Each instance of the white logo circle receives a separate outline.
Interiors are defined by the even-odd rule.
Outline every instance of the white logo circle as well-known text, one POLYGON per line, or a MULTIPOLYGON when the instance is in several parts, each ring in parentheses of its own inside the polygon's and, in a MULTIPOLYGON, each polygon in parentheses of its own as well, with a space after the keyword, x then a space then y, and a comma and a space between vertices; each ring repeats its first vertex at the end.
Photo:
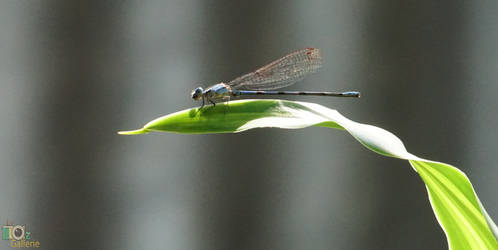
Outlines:
POLYGON ((17 225, 12 228, 12 238, 16 240, 19 240, 24 239, 25 235, 25 231, 24 226, 18 225, 17 225), (21 235, 19 236, 18 237, 17 233, 19 229, 21 231, 21 235))

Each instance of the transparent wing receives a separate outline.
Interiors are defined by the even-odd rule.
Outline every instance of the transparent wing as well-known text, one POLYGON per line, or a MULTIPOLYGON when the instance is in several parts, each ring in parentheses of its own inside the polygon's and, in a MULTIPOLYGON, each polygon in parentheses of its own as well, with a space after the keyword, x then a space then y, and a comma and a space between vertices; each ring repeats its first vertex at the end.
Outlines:
POLYGON ((253 72, 244 75, 235 79, 228 83, 232 88, 242 90, 268 90, 282 88, 293 84, 298 81, 302 80, 308 74, 316 72, 322 65, 322 57, 319 49, 313 48, 306 48, 292 53, 273 62, 253 72))

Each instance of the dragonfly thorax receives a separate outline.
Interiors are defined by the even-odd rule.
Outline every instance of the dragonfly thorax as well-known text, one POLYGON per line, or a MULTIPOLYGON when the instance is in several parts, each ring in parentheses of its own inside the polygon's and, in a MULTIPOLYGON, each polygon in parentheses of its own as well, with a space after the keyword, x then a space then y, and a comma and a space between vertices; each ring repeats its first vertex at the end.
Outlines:
POLYGON ((213 85, 203 91, 203 96, 210 100, 218 100, 222 99, 231 95, 231 90, 230 86, 224 83, 219 83, 214 85, 213 85))

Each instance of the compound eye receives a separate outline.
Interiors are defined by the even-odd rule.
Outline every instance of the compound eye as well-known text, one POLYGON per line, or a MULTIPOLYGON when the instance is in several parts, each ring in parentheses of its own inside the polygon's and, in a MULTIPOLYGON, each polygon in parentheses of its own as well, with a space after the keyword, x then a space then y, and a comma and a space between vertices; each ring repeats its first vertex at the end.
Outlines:
POLYGON ((197 87, 199 88, 194 89, 191 94, 192 99, 197 100, 199 100, 201 98, 203 90, 201 87, 197 87))

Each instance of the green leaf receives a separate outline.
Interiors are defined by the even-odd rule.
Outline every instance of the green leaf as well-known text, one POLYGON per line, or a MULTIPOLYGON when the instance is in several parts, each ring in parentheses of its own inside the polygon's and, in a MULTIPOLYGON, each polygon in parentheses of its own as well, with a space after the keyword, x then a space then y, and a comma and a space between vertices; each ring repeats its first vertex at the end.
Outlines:
POLYGON ((383 129, 373 126, 352 121, 346 118, 336 111, 317 104, 279 100, 242 100, 214 106, 207 106, 202 109, 196 108, 181 111, 158 118, 146 124, 142 129, 131 131, 118 132, 125 135, 142 134, 155 131, 162 132, 191 133, 233 133, 255 128, 270 127, 289 129, 295 129, 316 126, 333 128, 347 131, 357 140, 367 148, 381 155, 407 160, 421 177, 426 186, 431 204, 436 217, 447 237, 449 249, 498 249, 498 229, 481 204, 470 182, 464 173, 450 165, 420 158, 407 152, 401 140, 391 133, 383 129))

